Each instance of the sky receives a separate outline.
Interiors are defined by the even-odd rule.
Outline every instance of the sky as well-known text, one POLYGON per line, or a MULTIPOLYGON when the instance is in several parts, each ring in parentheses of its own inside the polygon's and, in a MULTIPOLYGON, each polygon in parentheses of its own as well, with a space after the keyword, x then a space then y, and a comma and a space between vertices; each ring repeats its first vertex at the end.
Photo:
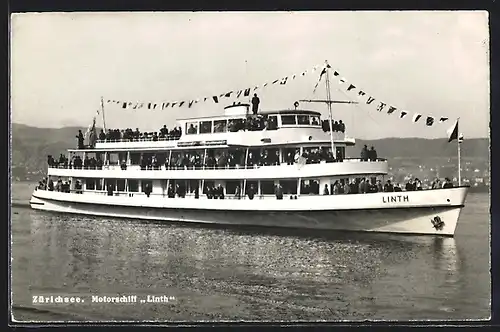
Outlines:
MULTIPOLYGON (((341 85, 336 77, 331 77, 332 99, 360 101, 355 105, 333 105, 333 119, 343 119, 348 136, 363 139, 374 139, 386 137, 415 137, 432 138, 443 137, 456 118, 460 117, 460 132, 466 137, 489 137, 489 40, 488 15, 486 11, 384 11, 377 12, 333 11, 329 12, 195 12, 71 13, 29 13, 13 14, 11 20, 11 122, 40 127, 89 126, 104 97, 106 128, 139 128, 144 131, 155 131, 165 124, 172 128, 176 119, 223 114, 223 107, 237 101, 247 102, 249 98, 224 98, 218 105, 209 99, 190 107, 170 107, 164 110, 124 109, 115 104, 107 104, 107 99, 137 103, 186 101, 257 86, 262 110, 293 109, 295 101, 303 99, 324 99, 327 93, 323 78, 315 92, 321 68, 312 72, 313 66, 322 66, 326 60, 347 82, 341 85), (448 122, 425 126, 425 116, 449 117, 448 122), (399 110, 390 115, 375 109, 379 101, 395 107, 399 110), (415 113, 422 114, 423 118, 414 124, 411 118, 415 113), (289 77, 286 84, 271 84, 274 80, 289 77), (365 100, 356 97, 360 89, 366 92, 365 100), (376 100, 368 106, 365 101, 368 95, 376 100), (409 112, 405 118, 398 117, 401 110, 409 112), (345 90, 351 83, 357 87, 349 92, 345 90), (306 76, 299 75, 307 69, 306 76)), ((301 102, 299 108, 317 110, 327 117, 328 111, 326 104, 301 102)), ((102 126, 102 119, 99 115, 97 125, 102 126)))

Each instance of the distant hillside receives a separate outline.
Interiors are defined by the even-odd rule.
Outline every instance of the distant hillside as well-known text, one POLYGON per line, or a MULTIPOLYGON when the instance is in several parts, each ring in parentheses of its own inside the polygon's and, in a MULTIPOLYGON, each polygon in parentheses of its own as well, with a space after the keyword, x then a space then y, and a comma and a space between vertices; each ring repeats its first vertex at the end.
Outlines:
MULTIPOLYGON (((69 148, 75 148, 77 144, 76 135, 80 128, 84 133, 87 128, 69 127, 56 129, 32 127, 20 124, 12 124, 12 159, 13 175, 22 178, 28 173, 46 170, 46 157, 50 154, 55 157, 69 148)), ((428 158, 443 157, 456 157, 457 151, 456 141, 448 144, 446 139, 395 138, 387 138, 376 140, 358 140, 355 147, 348 148, 347 155, 354 157, 358 156, 361 149, 364 144, 375 147, 380 157, 424 160, 428 158)), ((481 139, 467 139, 462 145, 462 155, 468 158, 489 159, 489 142, 487 138, 481 139)))

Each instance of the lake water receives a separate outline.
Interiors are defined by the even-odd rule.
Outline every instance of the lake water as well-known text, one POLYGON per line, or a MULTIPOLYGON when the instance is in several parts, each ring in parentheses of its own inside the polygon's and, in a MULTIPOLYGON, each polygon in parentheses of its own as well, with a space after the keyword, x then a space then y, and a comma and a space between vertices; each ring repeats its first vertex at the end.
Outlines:
POLYGON ((454 238, 356 233, 314 233, 278 230, 239 230, 138 222, 132 220, 97 218, 37 212, 23 205, 28 201, 35 184, 14 183, 12 190, 12 276, 13 318, 18 321, 268 321, 405 320, 445 320, 486 319, 490 317, 490 202, 488 194, 469 194, 454 238), (140 299, 147 299, 148 295, 169 297, 169 303, 91 303, 92 296, 136 295, 140 299), (33 304, 32 297, 38 295, 80 296, 86 302, 77 304, 33 304))

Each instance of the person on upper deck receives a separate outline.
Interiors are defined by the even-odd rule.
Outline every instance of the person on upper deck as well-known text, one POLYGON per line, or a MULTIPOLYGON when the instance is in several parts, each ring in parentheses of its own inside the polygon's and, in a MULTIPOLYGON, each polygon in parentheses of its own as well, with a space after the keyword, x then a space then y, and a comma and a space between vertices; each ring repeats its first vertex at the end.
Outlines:
POLYGON ((367 145, 364 145, 361 151, 360 157, 362 161, 368 161, 368 150, 367 145))
POLYGON ((78 135, 74 136, 78 139, 78 149, 83 149, 84 147, 84 137, 80 129, 78 132, 78 135))
POLYGON ((370 161, 377 161, 377 153, 373 146, 372 146, 368 152, 368 157, 370 161))
POLYGON ((102 128, 99 134, 99 140, 104 141, 106 139, 106 135, 103 130, 102 128))
POLYGON ((258 98, 256 93, 255 93, 251 101, 252 103, 252 112, 255 116, 257 114, 259 105, 260 103, 260 99, 258 98))
POLYGON ((339 127, 339 131, 343 133, 345 132, 345 124, 341 121, 343 120, 339 120, 339 125, 338 123, 339 127))

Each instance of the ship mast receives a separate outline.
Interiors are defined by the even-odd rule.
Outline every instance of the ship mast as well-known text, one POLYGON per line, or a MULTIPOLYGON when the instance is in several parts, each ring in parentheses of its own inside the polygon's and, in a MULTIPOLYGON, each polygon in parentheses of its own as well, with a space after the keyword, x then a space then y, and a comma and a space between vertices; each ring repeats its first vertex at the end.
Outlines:
POLYGON ((331 97, 330 81, 329 76, 329 71, 330 67, 326 59, 324 68, 325 72, 325 78, 326 94, 327 100, 310 100, 312 99, 304 100, 299 100, 302 102, 315 102, 326 103, 328 107, 329 113, 329 122, 330 134, 331 152, 335 159, 334 146, 333 131, 332 108, 332 104, 336 103, 337 104, 357 104, 357 102, 352 101, 332 100, 331 97))

